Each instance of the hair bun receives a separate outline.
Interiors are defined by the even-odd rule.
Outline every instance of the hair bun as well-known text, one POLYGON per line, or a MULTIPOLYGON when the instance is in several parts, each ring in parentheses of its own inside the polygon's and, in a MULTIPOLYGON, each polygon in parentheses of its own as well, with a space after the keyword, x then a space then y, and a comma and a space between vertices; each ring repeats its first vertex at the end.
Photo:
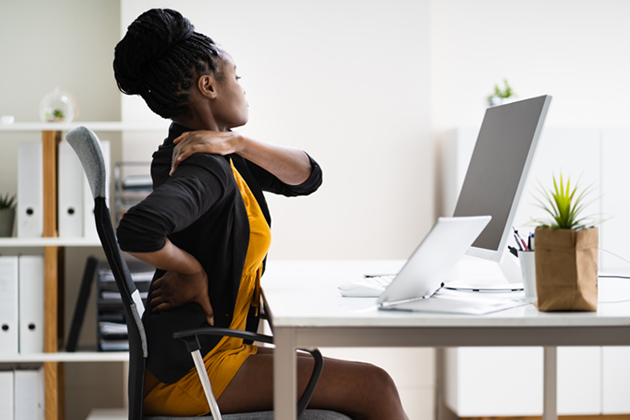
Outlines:
POLYGON ((157 60, 174 44, 186 40, 194 34, 194 27, 189 20, 182 16, 179 12, 169 9, 152 9, 140 15, 128 28, 126 35, 117 45, 115 49, 114 68, 115 76, 120 90, 127 94, 139 94, 144 74, 150 65, 157 60))

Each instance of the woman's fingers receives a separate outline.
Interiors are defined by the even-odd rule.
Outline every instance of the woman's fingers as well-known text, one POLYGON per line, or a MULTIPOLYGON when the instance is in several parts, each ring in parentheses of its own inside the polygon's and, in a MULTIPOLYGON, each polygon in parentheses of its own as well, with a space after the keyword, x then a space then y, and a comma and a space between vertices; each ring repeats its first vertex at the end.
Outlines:
POLYGON ((158 305, 153 307, 153 312, 167 311, 174 308, 173 305, 167 302, 163 302, 158 305))
POLYGON ((177 165, 192 155, 199 152, 206 153, 211 153, 212 147, 211 143, 213 138, 217 133, 204 131, 198 131, 194 132, 185 132, 174 140, 175 145, 172 155, 172 164, 177 165))
POLYGON ((183 140, 190 132, 185 132, 172 141, 176 144, 177 144, 183 140))
POLYGON ((151 305, 153 307, 155 307, 160 304, 167 301, 165 298, 160 295, 158 296, 154 296, 156 295, 152 294, 151 305))
POLYGON ((206 317, 208 323, 212 326, 214 326, 214 320, 213 309, 210 303, 210 301, 206 293, 206 296, 201 298, 198 302, 198 303, 201 307, 206 317))
POLYGON ((172 153, 171 169, 169 175, 172 175, 179 165, 179 163, 186 159, 183 157, 181 151, 183 146, 179 144, 185 144, 186 140, 190 140, 190 132, 184 132, 178 137, 173 141, 176 145, 172 153))
POLYGON ((170 175, 172 175, 179 165, 179 164, 192 155, 199 152, 204 152, 198 145, 194 144, 187 147, 181 146, 187 143, 182 143, 173 149, 170 175))
POLYGON ((199 153, 205 153, 222 155, 226 155, 236 152, 235 134, 231 132, 219 132, 215 131, 199 130, 200 131, 185 132, 174 140, 175 146, 173 150, 172 157, 170 175, 172 175, 179 165, 182 162, 194 154, 199 153))

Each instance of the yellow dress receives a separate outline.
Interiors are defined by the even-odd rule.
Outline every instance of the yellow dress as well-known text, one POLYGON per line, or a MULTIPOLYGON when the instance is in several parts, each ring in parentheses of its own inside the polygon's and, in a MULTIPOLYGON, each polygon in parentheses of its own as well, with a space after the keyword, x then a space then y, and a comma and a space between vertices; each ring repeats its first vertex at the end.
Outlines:
MULTIPOLYGON (((260 280, 262 273, 262 264, 271 243, 270 229, 256 200, 246 183, 230 161, 234 176, 246 207, 250 226, 250 238, 240 286, 236 302, 234 315, 230 328, 234 329, 245 330, 249 306, 258 306, 260 299, 260 280)), ((210 412, 200 381, 194 368, 174 384, 165 384, 159 381, 147 369, 145 380, 144 415, 191 416, 199 416, 210 412)), ((257 346, 244 344, 242 339, 230 337, 223 337, 214 349, 204 357, 204 363, 212 385, 217 400, 250 354, 257 353, 257 346)))

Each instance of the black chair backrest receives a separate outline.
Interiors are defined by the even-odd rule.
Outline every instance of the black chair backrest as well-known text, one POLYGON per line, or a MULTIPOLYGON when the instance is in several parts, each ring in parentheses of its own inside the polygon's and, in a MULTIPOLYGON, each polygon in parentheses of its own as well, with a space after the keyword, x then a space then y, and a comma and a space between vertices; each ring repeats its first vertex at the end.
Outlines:
POLYGON ((122 298, 128 330, 129 344, 129 371, 128 386, 129 408, 129 420, 141 420, 142 416, 145 364, 148 353, 146 337, 141 318, 144 311, 144 307, 139 293, 133 281, 117 241, 106 199, 106 170, 98 137, 90 130, 84 127, 78 127, 67 133, 66 138, 78 156, 86 173, 95 202, 95 216, 98 235, 122 298))

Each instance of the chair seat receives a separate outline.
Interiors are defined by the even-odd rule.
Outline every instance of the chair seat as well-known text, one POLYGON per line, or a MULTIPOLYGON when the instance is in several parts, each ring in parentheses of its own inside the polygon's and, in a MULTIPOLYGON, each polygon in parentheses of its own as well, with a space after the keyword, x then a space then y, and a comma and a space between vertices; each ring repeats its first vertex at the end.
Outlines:
MULTIPOLYGON (((305 411, 299 419, 300 420, 352 420, 347 416, 334 411, 309 409, 305 411)), ((228 414, 222 415, 223 419, 228 420, 274 420, 273 411, 264 411, 262 412, 256 412, 233 414, 228 414)), ((200 417, 174 417, 154 416, 148 417, 144 416, 142 420, 208 420, 212 419, 212 416, 200 417)))

